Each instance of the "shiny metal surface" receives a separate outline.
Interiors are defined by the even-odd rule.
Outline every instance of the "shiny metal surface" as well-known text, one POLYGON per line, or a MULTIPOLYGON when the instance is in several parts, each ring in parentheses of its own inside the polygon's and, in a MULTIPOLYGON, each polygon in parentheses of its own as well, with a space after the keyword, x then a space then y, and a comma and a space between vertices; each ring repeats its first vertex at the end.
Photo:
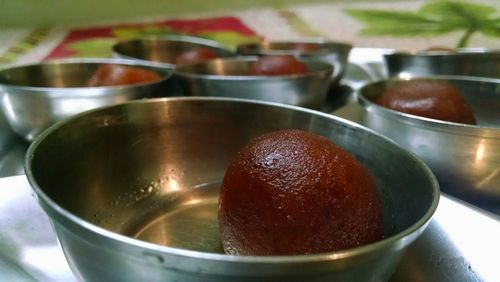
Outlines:
POLYGON ((128 60, 112 59, 63 59, 55 61, 13 67, 0 71, 0 89, 1 107, 4 114, 13 131, 29 141, 33 140, 41 131, 54 123, 77 113, 94 108, 141 98, 165 95, 162 90, 172 73, 169 69, 156 67, 149 64, 143 64, 128 60), (138 66, 152 70, 160 74, 162 79, 153 82, 130 85, 103 87, 84 87, 85 83, 101 64, 118 64, 132 66, 138 66))
POLYGON ((173 75, 187 95, 194 96, 228 97, 259 100, 319 109, 326 103, 330 83, 330 79, 333 69, 330 64, 317 61, 302 61, 307 65, 309 72, 303 74, 279 76, 253 76, 247 75, 250 64, 258 59, 256 57, 237 57, 211 60, 203 63, 178 67, 173 75))
POLYGON ((358 125, 329 115, 300 108, 276 104, 232 99, 200 98, 171 98, 133 102, 86 113, 67 120, 46 131, 32 143, 28 152, 26 168, 28 178, 36 193, 40 204, 50 217, 70 265, 78 279, 94 280, 249 281, 321 281, 335 279, 379 281, 388 279, 396 267, 407 246, 423 232, 438 203, 439 189, 433 176, 423 163, 390 141, 358 125), (247 257, 229 256, 214 252, 219 244, 213 236, 215 199, 217 189, 231 156, 252 137, 273 130, 291 127, 311 131, 331 139, 355 155, 372 173, 381 191, 384 209, 386 239, 369 245, 333 253, 299 256, 267 257, 247 257), (131 238, 138 237, 167 245, 166 247, 131 238))
POLYGON ((307 39, 309 40, 291 41, 266 41, 258 43, 245 43, 237 46, 237 53, 244 55, 292 55, 300 59, 309 60, 318 60, 332 64, 334 71, 332 75, 332 83, 337 83, 343 76, 348 62, 348 58, 352 45, 347 43, 328 41, 320 39, 307 39), (289 46, 291 44, 295 44, 299 43, 314 44, 319 51, 300 53, 296 50, 291 50, 289 46))
MULTIPOLYGON (((497 263, 500 258, 500 245, 496 243, 500 235, 500 223, 499 218, 448 196, 442 195, 437 209, 429 225, 422 235, 413 242, 404 254, 395 272, 388 281, 416 282, 427 281, 496 281, 500 279, 497 263)), ((77 281, 68 264, 47 216, 38 204, 25 175, 0 179, 0 281, 51 281, 70 282, 77 281)))
POLYGON ((47 216, 37 203, 36 198, 25 176, 19 176, 0 178, 0 281, 30 282, 35 281, 76 281, 75 277, 70 270, 61 248, 56 238, 47 216))
POLYGON ((500 49, 496 50, 470 49, 460 49, 455 52, 428 52, 406 53, 397 52, 390 54, 385 54, 384 59, 389 77, 393 77, 413 75, 423 76, 438 75, 458 75, 484 77, 495 78, 500 78, 500 49))
POLYGON ((378 132, 394 140, 402 146, 413 152, 423 159, 431 168, 438 178, 442 191, 471 201, 480 200, 499 202, 500 196, 500 80, 462 77, 432 77, 448 82, 458 88, 467 102, 471 107, 478 122, 477 126, 452 123, 423 118, 390 110, 379 106, 371 102, 384 90, 399 80, 390 80, 371 83, 360 89, 358 94, 359 102, 365 109, 363 123, 378 132))
MULTIPOLYGON (((2 113, 0 110, 0 178, 5 177, 24 174, 24 157, 29 145, 29 142, 20 137, 12 131, 6 120, 2 117, 2 113)), ((327 113, 343 108, 347 104, 355 102, 356 100, 353 89, 346 85, 339 85, 329 88, 326 104, 321 107, 320 111, 327 113)))
POLYGON ((24 170, 23 166, 24 158, 25 153, 28 147, 27 142, 23 140, 13 132, 3 112, 0 109, 0 177, 12 176, 13 175, 24 174, 24 170))
POLYGON ((452 197, 442 195, 436 213, 426 231, 409 249, 403 257, 398 268, 389 281, 498 281, 500 277, 497 261, 500 251, 498 240, 500 233, 500 217, 494 217, 488 214, 452 197))
POLYGON ((162 66, 169 68, 175 68, 174 62, 177 56, 181 54, 182 52, 202 47, 206 47, 212 49, 219 57, 230 57, 236 54, 215 41, 192 36, 180 35, 165 35, 167 36, 149 37, 121 41, 115 44, 112 48, 114 56, 121 58, 136 60, 142 62, 155 62, 162 66))
MULTIPOLYGON (((4 177, 24 174, 24 157, 29 144, 30 143, 13 132, 2 112, 0 109, 0 177, 4 177)), ((342 83, 339 85, 330 86, 325 104, 320 109, 320 111, 328 113, 343 107, 343 106, 356 100, 353 89, 350 87, 342 83)), ((365 82, 360 81, 364 76, 362 74, 357 76, 354 73, 355 78, 345 82, 351 85, 351 81, 355 82, 358 85, 365 82)), ((163 93, 168 93, 169 96, 173 93, 168 90, 163 93)), ((358 71, 358 68, 354 67, 352 71, 358 71)), ((169 80, 169 85, 171 85, 171 80, 169 80)))

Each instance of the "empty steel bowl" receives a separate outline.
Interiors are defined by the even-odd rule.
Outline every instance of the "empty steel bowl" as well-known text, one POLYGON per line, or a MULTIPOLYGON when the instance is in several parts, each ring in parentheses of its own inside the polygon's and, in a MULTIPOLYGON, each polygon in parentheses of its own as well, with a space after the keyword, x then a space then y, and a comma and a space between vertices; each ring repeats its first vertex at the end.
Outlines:
POLYGON ((25 170, 39 202, 50 218, 70 266, 79 280, 86 281, 357 281, 385 281, 390 277, 406 247, 423 232, 438 204, 439 187, 431 171, 418 159, 386 138, 354 123, 315 111, 279 104, 237 99, 197 97, 179 97, 136 101, 84 113, 53 126, 38 137, 28 149, 25 170), (372 244, 330 253, 293 256, 232 256, 223 254, 219 237, 217 217, 219 187, 230 160, 249 140, 261 134, 284 128, 297 128, 325 136, 350 152, 371 172, 380 190, 383 203, 385 239, 372 244))
MULTIPOLYGON (((426 78, 447 82, 456 87, 461 93, 474 112, 478 125, 469 125, 442 121, 420 117, 395 111, 379 106, 373 102, 383 91, 402 80, 396 79, 370 83, 361 88, 358 94, 359 102, 364 108, 364 124, 378 132, 392 139, 405 148, 413 152, 424 160, 434 172, 439 180, 442 191, 466 199, 473 200, 500 201, 500 79, 486 79, 467 77, 441 77, 435 76, 426 78)), ((420 78, 410 78, 416 81, 420 78)))
POLYGON ((112 48, 114 56, 122 58, 137 60, 143 62, 154 62, 161 66, 169 68, 175 67, 175 62, 177 57, 184 52, 200 48, 208 48, 215 52, 220 57, 227 57, 234 56, 234 53, 220 44, 214 41, 193 36, 177 35, 167 35, 169 36, 155 37, 148 37, 121 41, 115 44, 112 48))
POLYGON ((347 64, 348 56, 352 46, 348 43, 309 39, 310 40, 284 41, 265 41, 258 43, 247 43, 237 46, 237 52, 242 55, 291 55, 301 59, 313 59, 327 62, 333 65, 334 69, 332 76, 333 84, 339 81, 343 75, 347 64))
POLYGON ((397 52, 384 55, 384 60, 389 77, 408 76, 454 75, 483 77, 494 78, 500 78, 500 50, 480 49, 459 49, 453 52, 447 51, 435 51, 408 53, 406 52, 397 52))
POLYGON ((258 57, 238 57, 212 60, 202 63, 178 67, 173 76, 178 82, 186 95, 197 96, 228 97, 241 98, 275 102, 318 109, 325 104, 330 84, 330 76, 332 72, 332 65, 317 61, 302 61, 307 65, 309 72, 302 74, 273 76, 253 75, 247 75, 251 63, 256 61, 258 57))

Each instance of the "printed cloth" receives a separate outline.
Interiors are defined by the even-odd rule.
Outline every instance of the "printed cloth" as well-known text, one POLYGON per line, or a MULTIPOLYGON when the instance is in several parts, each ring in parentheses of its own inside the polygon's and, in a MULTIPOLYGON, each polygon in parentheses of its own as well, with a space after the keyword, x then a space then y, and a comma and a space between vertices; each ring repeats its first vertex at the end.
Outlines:
POLYGON ((422 50, 432 47, 476 47, 494 49, 500 49, 500 10, 494 1, 427 1, 390 2, 369 2, 312 4, 291 6, 281 9, 266 8, 243 11, 230 11, 213 13, 209 15, 183 15, 177 18, 156 19, 148 21, 112 24, 105 26, 92 26, 72 28, 47 28, 39 27, 28 29, 0 30, 0 68, 12 65, 66 57, 111 57, 111 46, 118 41, 148 35, 183 34, 192 35, 215 40, 233 49, 237 44, 264 39, 271 40, 292 40, 304 38, 322 38, 333 41, 348 42, 355 47, 382 48, 402 50, 422 50))

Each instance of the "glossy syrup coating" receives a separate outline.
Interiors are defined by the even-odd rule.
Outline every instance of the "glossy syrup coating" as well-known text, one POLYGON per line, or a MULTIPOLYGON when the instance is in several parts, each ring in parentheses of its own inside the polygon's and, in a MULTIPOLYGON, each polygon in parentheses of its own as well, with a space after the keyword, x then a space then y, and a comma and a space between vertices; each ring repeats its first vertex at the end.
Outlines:
POLYGON ((324 137, 300 130, 288 129, 269 133, 254 139, 238 152, 230 164, 223 179, 219 200, 219 227, 225 253, 236 255, 292 255, 318 253, 340 250, 374 242, 383 238, 382 210, 380 196, 372 178, 366 169, 350 154, 324 137))
POLYGON ((194 49, 185 51, 178 55, 175 60, 175 64, 179 66, 188 64, 199 63, 207 60, 214 59, 218 57, 217 53, 213 50, 209 48, 205 47, 201 47, 194 49))
POLYGON ((266 56, 259 57, 259 59, 251 63, 248 73, 250 75, 261 75, 274 76, 285 75, 300 74, 307 73, 308 69, 306 65, 302 62, 296 59, 292 56, 287 56, 272 55, 266 56))
POLYGON ((406 113, 439 120, 467 124, 476 124, 476 120, 470 107, 466 102, 457 88, 447 82, 425 79, 420 80, 412 80, 399 82, 382 93, 374 102, 387 108, 406 113))
POLYGON ((99 67, 87 81, 85 85, 90 87, 101 86, 115 86, 133 84, 149 82, 155 81, 160 79, 160 76, 155 72, 137 67, 132 67, 128 66, 107 64, 104 64, 99 67))

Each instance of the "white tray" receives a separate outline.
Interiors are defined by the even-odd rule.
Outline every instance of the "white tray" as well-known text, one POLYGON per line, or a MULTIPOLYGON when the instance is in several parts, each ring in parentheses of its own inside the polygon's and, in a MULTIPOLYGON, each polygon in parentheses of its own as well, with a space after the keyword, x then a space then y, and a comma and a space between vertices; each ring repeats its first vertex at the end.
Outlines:
MULTIPOLYGON (((428 228, 410 247, 405 254, 391 281, 500 281, 500 269, 498 265, 500 258, 500 220, 494 216, 448 196, 442 195, 438 208, 428 228)), ((39 206, 25 176, 0 178, 0 281, 76 281, 67 263, 46 215, 39 206)))

